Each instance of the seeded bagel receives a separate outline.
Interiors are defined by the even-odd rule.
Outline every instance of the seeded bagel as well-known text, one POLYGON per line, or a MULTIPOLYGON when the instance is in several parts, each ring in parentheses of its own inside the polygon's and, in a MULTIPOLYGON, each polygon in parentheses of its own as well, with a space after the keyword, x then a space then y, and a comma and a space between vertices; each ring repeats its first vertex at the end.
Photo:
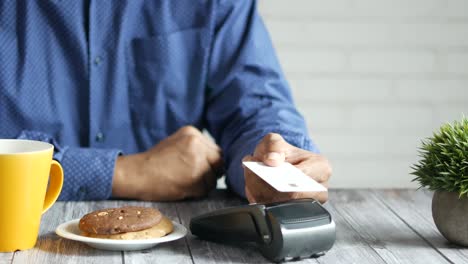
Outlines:
POLYGON ((167 218, 163 216, 162 220, 154 226, 147 229, 142 230, 133 232, 127 232, 118 234, 104 235, 94 234, 83 232, 83 235, 90 237, 97 238, 107 239, 126 240, 134 240, 149 239, 163 237, 172 232, 173 230, 173 225, 171 221, 167 218))
POLYGON ((159 210, 147 207, 127 206, 124 207, 103 209, 91 212, 82 217, 79 222, 79 229, 85 233, 99 235, 111 235, 129 232, 134 232, 150 228, 158 224, 163 217, 159 210))

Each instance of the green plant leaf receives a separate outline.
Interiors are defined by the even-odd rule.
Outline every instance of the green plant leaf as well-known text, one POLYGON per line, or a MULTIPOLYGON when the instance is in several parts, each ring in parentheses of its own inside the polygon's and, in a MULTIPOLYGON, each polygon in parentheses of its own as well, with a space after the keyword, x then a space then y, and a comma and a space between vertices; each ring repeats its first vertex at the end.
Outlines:
POLYGON ((441 126, 439 131, 434 132, 432 137, 427 138, 421 141, 421 146, 418 151, 419 161, 410 167, 413 172, 409 173, 415 176, 411 181, 418 181, 422 187, 426 187, 432 190, 437 190, 454 191, 459 193, 460 197, 464 196, 468 196, 468 119, 463 116, 461 121, 454 121, 453 124, 448 123, 441 126))

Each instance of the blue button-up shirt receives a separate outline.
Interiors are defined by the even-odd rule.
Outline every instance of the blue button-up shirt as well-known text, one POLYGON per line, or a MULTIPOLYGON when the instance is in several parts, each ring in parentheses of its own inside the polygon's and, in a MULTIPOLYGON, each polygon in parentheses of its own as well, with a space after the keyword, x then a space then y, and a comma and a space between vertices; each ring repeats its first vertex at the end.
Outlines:
POLYGON ((256 10, 256 1, 240 0, 227 1, 161 0, 146 1, 138 0, 119 1, 67 0, 2 1, 0 8, 0 138, 24 138, 49 141, 56 146, 54 158, 61 162, 66 175, 60 200, 106 199, 111 196, 112 176, 117 155, 145 151, 184 125, 191 125, 208 130, 223 149, 228 185, 240 195, 244 195, 244 181, 241 160, 244 155, 250 154, 263 136, 269 132, 281 133, 290 144, 314 151, 315 147, 308 137, 305 123, 293 104, 289 88, 277 60, 266 29, 256 10))

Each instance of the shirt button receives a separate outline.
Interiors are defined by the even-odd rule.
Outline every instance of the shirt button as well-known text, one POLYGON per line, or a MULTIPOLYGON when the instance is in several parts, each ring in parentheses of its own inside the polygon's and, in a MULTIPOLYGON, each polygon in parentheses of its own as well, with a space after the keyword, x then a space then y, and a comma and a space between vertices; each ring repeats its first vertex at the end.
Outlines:
POLYGON ((82 186, 80 188, 79 186, 78 192, 81 194, 85 194, 86 192, 86 188, 82 186))
POLYGON ((96 135, 95 140, 98 142, 103 142, 104 140, 104 134, 102 132, 98 132, 96 135))
POLYGON ((102 61, 102 57, 100 56, 96 56, 94 60, 94 64, 97 65, 99 65, 102 61))

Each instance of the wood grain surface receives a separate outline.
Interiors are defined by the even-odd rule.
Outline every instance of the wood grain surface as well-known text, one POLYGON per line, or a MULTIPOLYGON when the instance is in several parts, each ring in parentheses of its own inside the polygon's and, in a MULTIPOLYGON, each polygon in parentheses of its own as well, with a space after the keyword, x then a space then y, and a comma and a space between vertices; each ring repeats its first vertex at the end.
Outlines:
MULTIPOLYGON (((319 258, 296 261, 292 263, 454 263, 468 263, 468 248, 457 247, 447 242, 437 230, 433 222, 431 212, 432 192, 420 190, 334 190, 330 191, 330 200, 325 206, 333 216, 337 230, 337 239, 333 248, 325 255, 319 258)), ((217 209, 244 204, 246 202, 232 195, 228 191, 217 190, 204 199, 170 203, 159 203, 132 201, 58 202, 42 217, 40 233, 35 249, 10 253, 0 253, 0 264, 45 263, 126 263, 269 263, 266 259, 257 252, 253 245, 227 245, 200 240, 189 233, 184 239, 158 245, 150 249, 137 251, 108 251, 98 250, 81 243, 61 238, 55 234, 54 230, 61 223, 78 218, 89 212, 97 209, 127 205, 151 206, 159 209, 171 219, 184 225, 188 228, 191 217, 217 209)))

